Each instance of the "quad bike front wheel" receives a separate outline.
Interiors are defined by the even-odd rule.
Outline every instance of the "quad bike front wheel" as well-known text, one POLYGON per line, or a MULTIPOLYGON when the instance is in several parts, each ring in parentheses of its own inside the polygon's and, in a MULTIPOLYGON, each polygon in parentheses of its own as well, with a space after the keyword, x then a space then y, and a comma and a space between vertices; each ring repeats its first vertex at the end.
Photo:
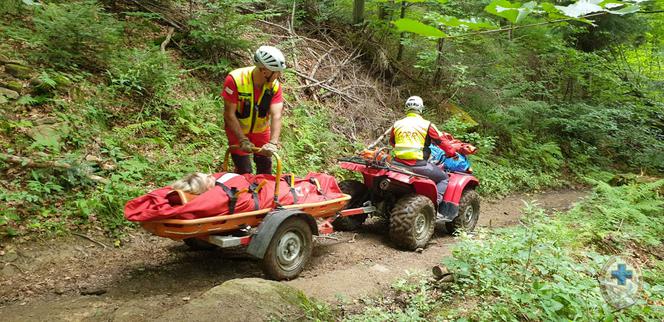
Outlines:
POLYGON ((473 189, 466 189, 463 193, 459 203, 459 208, 457 217, 454 218, 452 222, 444 223, 448 232, 453 233, 463 229, 466 231, 473 231, 477 223, 480 212, 480 201, 478 193, 473 189))
POLYGON ((389 237, 400 248, 408 250, 415 250, 418 248, 423 248, 431 238, 433 234, 435 226, 435 212, 433 202, 426 196, 415 194, 408 194, 397 201, 390 214, 389 237))
MULTIPOLYGON (((351 199, 345 208, 348 209, 362 207, 365 201, 367 201, 369 193, 368 189, 362 182, 355 180, 344 180, 339 183, 340 190, 344 193, 350 195, 351 199)), ((364 222, 368 218, 368 214, 361 214, 350 216, 337 218, 332 223, 335 230, 344 231, 350 231, 358 229, 364 222)))
POLYGON ((311 257, 312 249, 312 232, 310 227, 303 219, 296 217, 291 217, 283 222, 274 234, 265 254, 263 260, 262 265, 264 273, 270 278, 276 280, 288 280, 296 278, 301 272, 311 257))

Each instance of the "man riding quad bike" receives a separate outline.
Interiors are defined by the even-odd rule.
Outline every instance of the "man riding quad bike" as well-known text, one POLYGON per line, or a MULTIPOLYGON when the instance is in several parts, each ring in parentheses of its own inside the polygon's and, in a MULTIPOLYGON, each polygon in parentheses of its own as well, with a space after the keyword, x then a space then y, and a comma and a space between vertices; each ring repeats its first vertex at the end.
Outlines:
MULTIPOLYGON (((436 220, 444 223, 448 231, 453 232, 459 229, 473 230, 479 217, 479 197, 475 190, 480 182, 468 171, 451 171, 444 169, 444 163, 435 164, 428 161, 430 152, 429 144, 434 144, 444 150, 446 157, 454 159, 459 158, 449 139, 441 135, 432 123, 424 119, 420 115, 423 109, 422 99, 418 97, 410 97, 406 103, 407 115, 404 119, 397 121, 393 127, 390 142, 394 147, 395 159, 391 160, 385 148, 372 151, 365 151, 361 156, 341 159, 340 167, 359 172, 363 175, 363 182, 352 180, 342 181, 339 185, 343 192, 352 196, 349 207, 358 207, 369 202, 377 208, 377 213, 389 219, 389 236, 401 248, 411 250, 424 247, 433 234, 436 220)), ((333 223, 336 230, 352 230, 357 228, 366 220, 367 215, 337 218, 333 223)))

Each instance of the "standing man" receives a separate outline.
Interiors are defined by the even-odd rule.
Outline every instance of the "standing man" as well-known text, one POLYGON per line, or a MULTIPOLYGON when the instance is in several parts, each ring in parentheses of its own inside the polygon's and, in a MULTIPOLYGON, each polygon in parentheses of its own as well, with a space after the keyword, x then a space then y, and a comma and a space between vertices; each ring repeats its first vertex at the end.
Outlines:
POLYGON ((256 173, 261 174, 270 174, 272 170, 271 154, 277 152, 281 126, 281 120, 283 104, 282 89, 278 79, 286 67, 285 58, 280 50, 271 46, 262 46, 254 53, 254 66, 241 68, 231 71, 226 78, 222 95, 224 99, 224 113, 225 129, 228 139, 229 145, 237 145, 241 148, 230 151, 235 168, 237 174, 252 173, 252 168, 249 155, 254 147, 262 148, 262 154, 255 154, 253 158, 256 165, 256 173))
POLYGON ((408 98, 405 104, 406 117, 394 123, 390 139, 390 144, 394 146, 395 162, 410 169, 413 172, 428 177, 436 183, 438 192, 438 204, 442 203, 441 202, 448 183, 448 177, 446 173, 438 167, 428 162, 430 151, 429 147, 431 143, 435 144, 442 149, 447 157, 456 158, 456 153, 454 149, 447 140, 440 135, 434 124, 424 119, 421 115, 424 109, 423 100, 418 96, 413 96, 408 98))

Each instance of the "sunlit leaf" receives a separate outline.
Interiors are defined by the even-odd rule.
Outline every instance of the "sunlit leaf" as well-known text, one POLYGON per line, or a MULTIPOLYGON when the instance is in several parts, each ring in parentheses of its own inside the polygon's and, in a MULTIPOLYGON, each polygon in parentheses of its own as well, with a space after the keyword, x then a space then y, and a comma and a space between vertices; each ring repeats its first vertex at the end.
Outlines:
POLYGON ((490 13, 504 18, 513 23, 518 23, 521 21, 533 11, 537 5, 537 3, 533 1, 528 2, 522 5, 518 2, 512 3, 506 0, 495 0, 486 7, 485 6, 485 11, 490 13))
POLYGON ((453 27, 458 27, 464 25, 464 23, 459 19, 455 17, 449 16, 442 16, 436 21, 446 26, 453 27))
POLYGON ((423 36, 441 38, 446 36, 446 34, 440 30, 434 27, 420 22, 412 19, 405 18, 392 21, 399 31, 406 32, 411 32, 423 36))
POLYGON ((466 26, 472 30, 490 29, 499 28, 496 24, 492 22, 487 20, 479 19, 473 17, 467 20, 463 20, 466 26))
POLYGON ((592 13, 604 11, 604 8, 599 5, 604 0, 580 0, 573 4, 566 6, 554 6, 567 16, 571 17, 576 18, 592 13))
POLYGON ((613 14, 622 15, 638 12, 640 10, 640 6, 636 5, 628 5, 618 10, 609 10, 608 12, 613 14))

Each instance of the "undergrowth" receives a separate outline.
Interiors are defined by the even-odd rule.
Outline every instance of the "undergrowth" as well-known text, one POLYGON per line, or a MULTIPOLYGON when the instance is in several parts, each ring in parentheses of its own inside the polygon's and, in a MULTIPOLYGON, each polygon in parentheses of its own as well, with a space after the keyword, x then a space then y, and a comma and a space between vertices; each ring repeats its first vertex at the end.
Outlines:
POLYGON ((454 273, 455 283, 441 284, 423 279, 395 284, 392 289, 405 294, 406 301, 399 307, 377 305, 367 308, 362 314, 344 317, 348 321, 427 320, 500 320, 505 321, 536 320, 628 321, 632 320, 658 321, 664 318, 664 295, 662 261, 639 245, 661 252, 663 245, 664 196, 662 192, 664 180, 651 183, 612 187, 600 182, 591 195, 570 211, 551 217, 535 205, 526 205, 526 213, 521 226, 487 231, 482 230, 473 235, 462 233, 453 251, 453 256, 443 259, 443 263, 454 273), (615 254, 634 259, 640 264, 643 275, 641 297, 634 306, 618 311, 606 303, 601 295, 597 278, 599 271, 610 257, 615 254), (613 247, 606 247, 607 241, 613 247))

